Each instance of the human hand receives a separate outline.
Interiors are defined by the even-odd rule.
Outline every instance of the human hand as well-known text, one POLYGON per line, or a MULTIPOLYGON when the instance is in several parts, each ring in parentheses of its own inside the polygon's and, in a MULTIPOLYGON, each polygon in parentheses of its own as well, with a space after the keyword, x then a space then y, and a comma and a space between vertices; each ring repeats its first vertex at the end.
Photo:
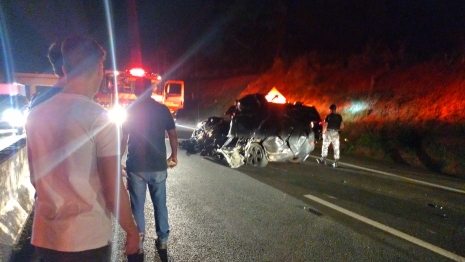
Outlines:
POLYGON ((126 239, 125 254, 128 255, 134 254, 138 252, 141 239, 140 239, 141 237, 137 231, 136 232, 130 233, 127 234, 126 239))
POLYGON ((173 156, 170 156, 167 160, 168 167, 170 168, 174 168, 177 164, 178 162, 177 157, 173 156))
POLYGON ((125 178, 129 177, 128 176, 126 171, 126 167, 123 165, 121 165, 121 176, 125 178))

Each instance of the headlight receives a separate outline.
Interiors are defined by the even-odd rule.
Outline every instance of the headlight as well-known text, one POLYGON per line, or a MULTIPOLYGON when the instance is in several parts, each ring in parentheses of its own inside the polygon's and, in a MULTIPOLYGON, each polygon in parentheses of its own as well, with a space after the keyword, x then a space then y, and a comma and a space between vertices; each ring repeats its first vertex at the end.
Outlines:
POLYGON ((126 118, 127 118, 127 114, 125 110, 121 105, 118 104, 114 106, 113 109, 109 110, 108 114, 111 121, 120 125, 125 122, 126 118))
POLYGON ((13 127, 21 127, 25 125, 26 121, 26 117, 25 115, 21 113, 21 111, 15 109, 9 108, 3 112, 2 118, 7 122, 13 127))

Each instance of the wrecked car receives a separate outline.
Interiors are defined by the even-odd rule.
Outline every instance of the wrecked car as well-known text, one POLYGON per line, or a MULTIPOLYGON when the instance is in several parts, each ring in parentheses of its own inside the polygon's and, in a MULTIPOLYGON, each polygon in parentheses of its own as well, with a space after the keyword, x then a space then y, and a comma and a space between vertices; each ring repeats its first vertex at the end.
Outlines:
POLYGON ((185 149, 190 153, 199 153, 204 156, 214 156, 218 149, 221 148, 228 138, 227 136, 229 131, 230 123, 228 118, 212 116, 202 122, 198 123, 191 136, 190 139, 186 140, 180 141, 179 146, 184 149, 185 149))
POLYGON ((295 163, 299 163, 305 160, 314 149, 315 145, 315 133, 321 132, 320 116, 313 106, 306 106, 300 103, 290 104, 276 104, 267 101, 264 95, 260 94, 247 95, 236 101, 236 106, 226 112, 231 114, 231 120, 227 121, 219 117, 211 117, 199 124, 189 140, 184 141, 182 146, 188 150, 196 151, 202 154, 225 159, 232 168, 236 168, 246 164, 259 167, 265 167, 268 162, 280 162, 289 161, 295 163))
POLYGON ((218 151, 222 154, 232 169, 246 164, 259 167, 264 167, 270 162, 280 162, 289 161, 295 163, 299 163, 304 161, 314 149, 315 145, 315 134, 312 128, 315 111, 319 115, 314 107, 305 106, 301 103, 289 104, 279 104, 268 102, 263 94, 253 94, 245 96, 237 101, 236 106, 236 111, 232 119, 227 141, 218 151))
POLYGON ((190 139, 181 141, 179 144, 180 147, 187 150, 190 153, 196 153, 200 152, 201 155, 206 156, 213 156, 220 157, 222 156, 217 154, 217 150, 222 147, 228 138, 227 136, 229 132, 231 119, 236 110, 236 106, 234 105, 229 107, 222 117, 212 116, 202 122, 198 123, 191 136, 190 139))

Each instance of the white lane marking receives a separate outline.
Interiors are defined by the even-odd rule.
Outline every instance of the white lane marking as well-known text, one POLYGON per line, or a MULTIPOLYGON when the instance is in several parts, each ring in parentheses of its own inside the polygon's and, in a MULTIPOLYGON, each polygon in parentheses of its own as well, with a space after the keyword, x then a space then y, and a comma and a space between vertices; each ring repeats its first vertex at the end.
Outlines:
POLYGON ((337 198, 331 195, 323 194, 329 198, 333 199, 337 199, 337 198))
POLYGON ((415 244, 422 247, 430 250, 441 255, 459 262, 465 262, 465 257, 460 256, 456 254, 441 248, 414 237, 375 221, 357 214, 353 212, 333 204, 317 197, 312 195, 306 195, 303 196, 316 202, 326 206, 340 212, 353 218, 377 228, 391 234, 415 244))
MULTIPOLYGON (((340 165, 344 165, 350 167, 367 171, 393 177, 407 181, 419 184, 425 185, 431 187, 438 188, 462 194, 465 194, 465 190, 444 186, 427 182, 419 180, 408 178, 398 175, 386 172, 373 169, 350 164, 343 162, 338 162, 340 165)), ((314 158, 318 158, 319 157, 311 156, 314 158)))

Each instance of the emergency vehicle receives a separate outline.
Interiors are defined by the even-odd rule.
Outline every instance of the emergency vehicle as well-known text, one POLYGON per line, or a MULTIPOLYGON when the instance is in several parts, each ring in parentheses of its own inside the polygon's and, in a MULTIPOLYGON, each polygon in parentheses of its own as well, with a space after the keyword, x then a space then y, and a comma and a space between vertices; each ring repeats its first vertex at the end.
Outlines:
POLYGON ((134 93, 135 87, 139 85, 153 85, 152 98, 168 107, 171 113, 175 116, 178 110, 184 108, 184 81, 180 80, 169 80, 163 81, 160 75, 146 72, 143 68, 134 68, 124 71, 112 71, 106 70, 99 90, 95 96, 95 100, 103 106, 109 109, 113 109, 117 105, 118 105, 124 108, 137 99, 134 93))

